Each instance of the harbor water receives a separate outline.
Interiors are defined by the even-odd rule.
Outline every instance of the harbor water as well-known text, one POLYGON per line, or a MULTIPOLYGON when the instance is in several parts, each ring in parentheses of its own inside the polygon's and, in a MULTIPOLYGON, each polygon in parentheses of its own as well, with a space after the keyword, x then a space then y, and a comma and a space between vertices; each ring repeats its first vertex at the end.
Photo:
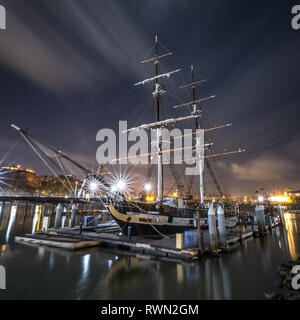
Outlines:
POLYGON ((300 255, 300 216, 286 214, 286 227, 278 227, 272 230, 264 238, 251 238, 238 245, 228 253, 224 254, 217 258, 207 257, 196 263, 179 263, 172 261, 162 261, 146 256, 128 255, 123 251, 98 247, 71 252, 65 250, 29 244, 22 244, 14 242, 14 236, 34 231, 37 221, 36 215, 31 213, 29 205, 25 216, 25 206, 12 206, 7 203, 0 213, 0 264, 6 268, 6 290, 0 290, 0 299, 157 299, 264 299, 264 292, 277 291, 276 282, 280 279, 277 270, 279 265, 290 260, 296 260, 300 255))

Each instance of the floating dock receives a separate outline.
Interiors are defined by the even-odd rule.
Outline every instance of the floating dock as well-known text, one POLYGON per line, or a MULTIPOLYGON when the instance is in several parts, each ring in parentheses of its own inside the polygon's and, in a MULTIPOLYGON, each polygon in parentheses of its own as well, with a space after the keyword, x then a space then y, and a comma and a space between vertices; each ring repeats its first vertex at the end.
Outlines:
POLYGON ((87 238, 63 235, 48 233, 40 233, 36 234, 28 234, 21 236, 16 236, 15 239, 16 242, 28 243, 48 246, 53 247, 66 249, 71 250, 75 250, 94 246, 98 246, 101 244, 101 240, 98 240, 87 238))
MULTIPOLYGON (((132 236, 130 240, 125 236, 120 235, 115 231, 110 233, 107 229, 107 224, 103 224, 102 227, 95 228, 84 228, 80 233, 78 227, 72 228, 52 229, 45 232, 39 232, 35 234, 29 234, 19 237, 14 237, 17 242, 42 245, 70 250, 75 250, 95 246, 112 247, 119 250, 127 251, 132 253, 165 258, 190 262, 195 261, 205 254, 210 254, 217 255, 223 251, 227 251, 246 239, 251 237, 260 235, 256 225, 248 226, 242 230, 236 231, 236 229, 228 230, 225 242, 221 244, 217 241, 216 246, 212 247, 211 244, 208 230, 202 230, 201 250, 196 246, 184 246, 180 249, 176 247, 176 234, 168 235, 168 238, 163 238, 160 236, 132 236)), ((266 225, 265 232, 279 225, 279 222, 266 225)))

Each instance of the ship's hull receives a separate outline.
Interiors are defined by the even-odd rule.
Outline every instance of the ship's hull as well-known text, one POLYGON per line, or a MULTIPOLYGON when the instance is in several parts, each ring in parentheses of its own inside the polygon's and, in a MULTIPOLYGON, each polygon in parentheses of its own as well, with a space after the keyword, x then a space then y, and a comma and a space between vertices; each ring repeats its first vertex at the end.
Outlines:
POLYGON ((128 235, 129 226, 131 227, 130 230, 131 235, 135 236, 142 235, 151 235, 168 234, 183 233, 183 232, 188 230, 195 229, 194 227, 178 226, 168 226, 154 225, 135 223, 124 223, 124 222, 117 219, 115 219, 118 225, 119 225, 123 232, 123 234, 128 235))
MULTIPOLYGON (((124 210, 118 210, 111 202, 107 209, 108 210, 121 229, 123 234, 127 235, 130 228, 131 235, 148 235, 169 234, 182 233, 185 231, 197 228, 196 227, 196 210, 194 210, 193 216, 186 217, 173 215, 173 216, 167 213, 156 213, 154 214, 150 211, 144 211, 140 212, 124 210)), ((225 219, 225 225, 227 229, 234 228, 238 222, 238 216, 227 216, 225 219)), ((202 210, 200 214, 200 225, 201 229, 208 229, 207 220, 207 212, 206 214, 206 218, 202 218, 205 211, 202 210)))
POLYGON ((170 217, 162 215, 144 214, 133 214, 135 213, 128 214, 119 212, 111 203, 108 207, 109 212, 122 230, 123 234, 127 235, 129 228, 131 235, 150 235, 169 234, 182 233, 188 230, 195 229, 194 220, 190 218, 170 217))

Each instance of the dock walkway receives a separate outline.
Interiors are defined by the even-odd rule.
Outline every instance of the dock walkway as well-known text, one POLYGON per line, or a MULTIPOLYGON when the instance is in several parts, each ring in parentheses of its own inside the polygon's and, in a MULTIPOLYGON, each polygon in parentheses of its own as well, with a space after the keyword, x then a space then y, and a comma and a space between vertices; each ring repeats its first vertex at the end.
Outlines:
MULTIPOLYGON (((247 226, 243 232, 237 232, 233 230, 228 230, 226 241, 222 243, 217 241, 216 246, 212 247, 210 241, 208 230, 203 231, 202 247, 200 251, 197 246, 184 246, 180 249, 176 248, 176 234, 168 235, 168 239, 156 236, 143 237, 139 236, 134 236, 130 239, 115 232, 104 232, 106 224, 96 230, 85 229, 79 234, 78 228, 49 229, 47 232, 39 232, 35 234, 27 234, 21 237, 15 237, 16 242, 31 243, 72 250, 80 249, 95 246, 113 247, 119 249, 126 250, 131 252, 153 256, 165 257, 178 260, 194 261, 206 254, 218 254, 223 251, 228 251, 236 245, 248 238, 259 235, 258 230, 256 225, 252 226, 247 226)), ((279 225, 279 223, 273 224, 267 226, 265 232, 279 225)))

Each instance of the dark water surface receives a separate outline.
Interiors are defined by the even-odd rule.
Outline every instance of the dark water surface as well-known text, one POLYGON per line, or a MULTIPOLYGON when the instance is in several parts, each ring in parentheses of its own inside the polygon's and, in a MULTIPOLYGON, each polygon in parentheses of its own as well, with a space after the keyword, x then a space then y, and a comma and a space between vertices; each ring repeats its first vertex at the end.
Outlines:
POLYGON ((146 257, 127 256, 124 252, 103 249, 99 247, 73 252, 52 248, 18 243, 14 242, 14 236, 30 232, 35 228, 36 216, 29 213, 29 209, 24 217, 24 206, 19 206, 17 210, 6 203, 4 210, 0 209, 0 264, 6 268, 7 278, 7 290, 0 290, 0 299, 264 299, 264 291, 276 290, 275 281, 279 280, 277 269, 280 263, 300 257, 300 217, 286 217, 286 228, 278 228, 262 239, 252 238, 239 245, 231 252, 223 255, 219 258, 204 258, 201 262, 193 264, 157 261, 146 257))

